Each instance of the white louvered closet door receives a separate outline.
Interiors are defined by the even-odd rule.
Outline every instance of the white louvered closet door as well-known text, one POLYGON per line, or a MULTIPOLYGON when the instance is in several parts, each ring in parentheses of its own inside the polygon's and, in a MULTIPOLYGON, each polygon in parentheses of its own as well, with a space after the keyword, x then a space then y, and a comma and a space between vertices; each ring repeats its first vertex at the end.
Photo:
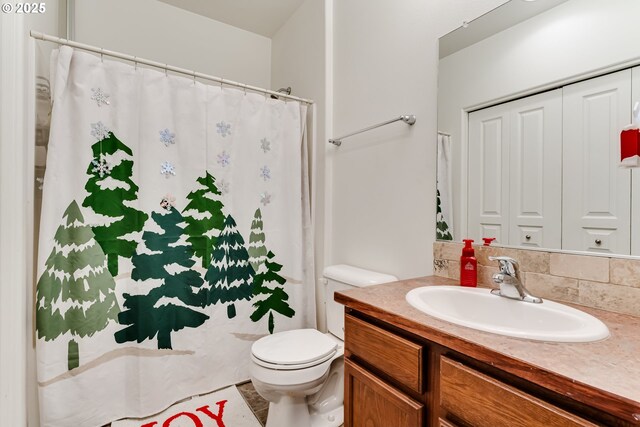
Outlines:
POLYGON ((563 237, 562 249, 607 253, 630 254, 630 223, 631 175, 629 170, 619 168, 619 131, 631 121, 631 70, 625 70, 564 87, 563 92, 563 237))

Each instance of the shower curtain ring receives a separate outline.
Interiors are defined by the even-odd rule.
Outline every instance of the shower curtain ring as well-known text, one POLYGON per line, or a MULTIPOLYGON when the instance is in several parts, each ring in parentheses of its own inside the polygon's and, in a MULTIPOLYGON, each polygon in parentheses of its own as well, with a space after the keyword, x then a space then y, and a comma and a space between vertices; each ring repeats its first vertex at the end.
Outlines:
POLYGON ((137 71, 138 62, 137 61, 137 56, 134 56, 134 70, 137 71))
POLYGON ((100 57, 102 63, 103 61, 103 54, 104 48, 101 48, 100 53, 100 57))
POLYGON ((195 87, 196 84, 196 72, 194 69, 193 74, 193 83, 195 87))
POLYGON ((220 80, 220 87, 222 91, 223 88, 223 83, 224 79, 222 77, 220 80))
POLYGON ((246 96, 247 92, 247 85, 245 85, 243 86, 244 92, 244 96, 246 96))
POLYGON ((168 77, 168 64, 165 64, 165 76, 168 77))

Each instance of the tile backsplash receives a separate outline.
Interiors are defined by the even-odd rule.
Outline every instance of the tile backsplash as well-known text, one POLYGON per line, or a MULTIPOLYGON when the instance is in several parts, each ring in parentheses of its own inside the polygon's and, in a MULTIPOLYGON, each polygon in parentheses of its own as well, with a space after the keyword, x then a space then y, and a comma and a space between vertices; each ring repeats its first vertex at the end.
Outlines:
MULTIPOLYGON (((583 255, 576 255, 534 250, 479 246, 474 246, 476 257, 478 261, 478 283, 487 286, 492 284, 491 276, 498 271, 497 262, 489 260, 489 256, 510 256, 519 262, 521 275, 528 290, 536 296, 583 305, 615 312, 640 316, 640 259, 625 259, 583 255)), ((463 245, 459 243, 435 242, 433 247, 434 253, 434 274, 438 276, 459 280, 460 266, 459 261, 463 245)))

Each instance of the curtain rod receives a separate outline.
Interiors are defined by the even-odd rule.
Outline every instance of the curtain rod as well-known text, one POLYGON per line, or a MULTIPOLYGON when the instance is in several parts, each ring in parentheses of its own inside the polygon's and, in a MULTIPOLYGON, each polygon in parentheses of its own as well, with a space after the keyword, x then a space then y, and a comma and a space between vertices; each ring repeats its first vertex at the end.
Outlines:
POLYGON ((394 122, 402 120, 409 125, 413 125, 416 121, 415 115, 403 115, 393 119, 377 124, 368 127, 336 138, 329 139, 328 142, 335 145, 339 147, 342 143, 342 139, 362 133, 394 122))
POLYGON ((448 136, 451 137, 451 134, 446 132, 438 131, 437 133, 440 135, 448 136))
POLYGON ((271 90, 241 83, 185 69, 122 53, 108 50, 102 48, 57 37, 34 31, 29 31, 32 38, 51 42, 76 48, 95 53, 112 57, 169 71, 190 76, 195 78, 217 82, 228 86, 232 86, 255 92, 277 96, 279 100, 283 98, 309 104, 314 104, 314 101, 298 97, 292 95, 288 95, 271 90))

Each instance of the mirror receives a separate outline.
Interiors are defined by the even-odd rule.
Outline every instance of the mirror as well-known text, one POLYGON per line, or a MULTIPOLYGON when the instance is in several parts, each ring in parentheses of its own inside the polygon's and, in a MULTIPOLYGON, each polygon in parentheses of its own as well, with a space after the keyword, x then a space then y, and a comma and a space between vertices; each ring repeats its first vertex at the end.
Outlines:
POLYGON ((512 0, 441 38, 438 85, 438 178, 437 239, 458 241, 468 237, 482 243, 482 237, 494 237, 499 245, 640 256, 640 170, 620 167, 620 133, 632 120, 633 103, 640 98, 640 26, 635 22, 640 15, 640 2, 636 0, 512 0))

